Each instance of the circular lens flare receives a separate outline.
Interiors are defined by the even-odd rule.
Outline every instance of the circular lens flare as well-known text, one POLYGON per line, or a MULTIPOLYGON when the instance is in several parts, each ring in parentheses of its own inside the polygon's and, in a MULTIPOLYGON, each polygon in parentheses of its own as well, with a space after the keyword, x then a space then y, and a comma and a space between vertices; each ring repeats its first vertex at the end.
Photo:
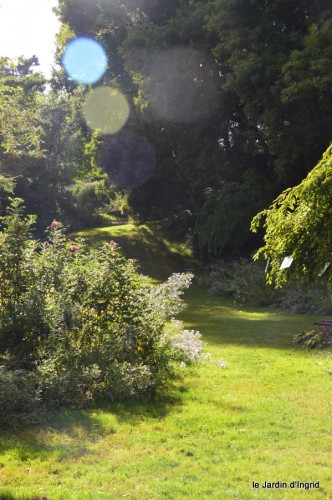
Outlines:
POLYGON ((221 84, 218 67, 211 57, 203 51, 184 47, 175 47, 170 49, 160 50, 137 50, 131 58, 129 64, 134 72, 139 72, 143 75, 142 86, 142 94, 147 103, 144 112, 145 119, 152 121, 160 118, 178 122, 193 123, 205 122, 215 116, 220 108, 220 100, 219 89, 221 84))
POLYGON ((76 82, 87 84, 92 84, 97 82, 103 75, 107 67, 107 57, 104 49, 98 42, 90 38, 82 37, 69 42, 62 57, 64 67, 69 77, 76 82))
POLYGON ((107 174, 109 178, 117 187, 133 189, 137 188, 145 184, 153 174, 156 167, 156 153, 151 143, 146 137, 129 130, 124 130, 115 136, 105 139, 99 151, 98 161, 100 165, 107 174))
POLYGON ((130 111, 128 103, 125 97, 118 89, 109 87, 98 87, 91 92, 88 96, 83 107, 83 114, 87 124, 91 129, 99 131, 104 134, 115 134, 126 124, 130 111))

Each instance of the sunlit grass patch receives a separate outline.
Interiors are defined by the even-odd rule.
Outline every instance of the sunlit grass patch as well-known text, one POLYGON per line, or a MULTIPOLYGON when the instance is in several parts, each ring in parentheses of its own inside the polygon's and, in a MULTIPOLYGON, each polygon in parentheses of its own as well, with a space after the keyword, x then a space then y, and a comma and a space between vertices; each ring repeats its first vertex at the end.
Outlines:
POLYGON ((200 264, 193 258, 191 249, 178 237, 172 232, 166 229, 161 228, 159 224, 154 223, 137 226, 130 224, 89 229, 75 233, 75 236, 84 237, 89 245, 96 247, 103 242, 107 242, 113 239, 121 246, 123 252, 128 258, 132 258, 136 260, 142 273, 146 274, 155 279, 164 279, 174 272, 182 272, 189 268, 197 267, 200 264))

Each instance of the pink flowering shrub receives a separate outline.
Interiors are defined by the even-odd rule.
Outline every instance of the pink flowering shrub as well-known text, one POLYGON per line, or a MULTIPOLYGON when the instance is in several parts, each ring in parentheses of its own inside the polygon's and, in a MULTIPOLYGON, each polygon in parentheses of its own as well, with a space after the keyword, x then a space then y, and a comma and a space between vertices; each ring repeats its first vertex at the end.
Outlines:
POLYGON ((59 227, 60 225, 61 224, 54 219, 51 224, 50 227, 53 229, 55 229, 59 227))
POLYGON ((186 332, 179 326, 177 333, 173 331, 173 348, 166 328, 167 322, 183 308, 181 292, 190 285, 191 275, 174 275, 162 285, 156 286, 136 271, 134 261, 126 259, 116 243, 112 241, 97 249, 89 250, 82 238, 72 242, 66 238, 64 229, 60 222, 53 220, 47 232, 47 239, 39 242, 32 238, 30 227, 34 221, 33 217, 23 218, 20 201, 14 200, 9 213, 4 219, 0 236, 0 355, 11 359, 10 366, 17 370, 25 370, 34 376, 44 403, 78 405, 102 398, 114 400, 130 396, 140 397, 153 394, 167 379, 171 371, 174 360, 183 359, 184 351, 190 349, 193 362, 201 349, 198 335, 186 332), (173 353, 177 345, 182 354, 177 356, 173 353))

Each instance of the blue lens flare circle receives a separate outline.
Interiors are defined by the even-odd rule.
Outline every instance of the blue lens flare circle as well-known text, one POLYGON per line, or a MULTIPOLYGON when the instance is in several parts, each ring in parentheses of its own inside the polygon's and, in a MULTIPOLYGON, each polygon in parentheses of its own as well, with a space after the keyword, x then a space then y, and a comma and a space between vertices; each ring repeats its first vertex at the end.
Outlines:
POLYGON ((97 82, 102 77, 106 70, 107 66, 107 57, 104 49, 97 41, 90 38, 82 37, 73 40, 69 42, 62 57, 64 67, 69 77, 76 82, 86 84, 92 84, 97 82))

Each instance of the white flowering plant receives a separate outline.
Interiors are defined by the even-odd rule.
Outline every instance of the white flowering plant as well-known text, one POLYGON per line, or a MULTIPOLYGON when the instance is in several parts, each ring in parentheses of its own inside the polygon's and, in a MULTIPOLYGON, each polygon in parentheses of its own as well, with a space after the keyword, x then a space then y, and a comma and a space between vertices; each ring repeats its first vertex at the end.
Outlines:
POLYGON ((204 351, 204 344, 200 332, 192 330, 185 329, 182 322, 173 318, 166 327, 164 335, 164 341, 168 342, 170 351, 173 359, 183 364, 191 365, 197 363, 205 362, 210 359, 210 355, 204 351))

